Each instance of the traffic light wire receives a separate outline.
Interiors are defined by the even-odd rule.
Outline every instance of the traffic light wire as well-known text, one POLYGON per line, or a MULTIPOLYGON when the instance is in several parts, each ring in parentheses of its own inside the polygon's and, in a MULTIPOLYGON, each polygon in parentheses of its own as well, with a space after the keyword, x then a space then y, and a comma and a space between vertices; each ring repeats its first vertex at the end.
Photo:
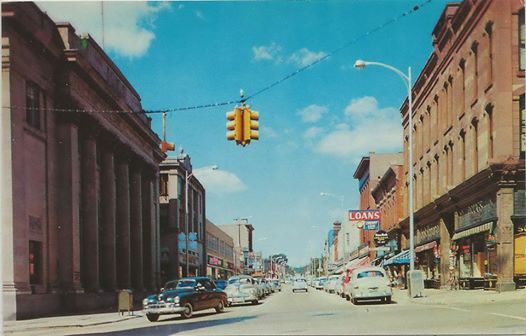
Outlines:
MULTIPOLYGON (((59 108, 38 108, 40 110, 52 111, 64 113, 68 112, 97 113, 135 113, 158 114, 201 109, 224 106, 230 106, 236 104, 240 104, 244 101, 248 101, 275 87, 297 75, 309 69, 333 56, 365 38, 380 31, 385 28, 414 13, 419 10, 433 0, 426 0, 421 3, 402 13, 397 16, 392 18, 380 25, 362 34, 343 45, 331 51, 325 55, 304 66, 299 68, 291 73, 276 81, 262 88, 245 98, 215 103, 203 104, 191 106, 176 107, 163 109, 147 110, 134 111, 132 110, 111 110, 81 109, 59 108)), ((3 106, 3 108, 29 110, 37 108, 26 107, 3 106)))

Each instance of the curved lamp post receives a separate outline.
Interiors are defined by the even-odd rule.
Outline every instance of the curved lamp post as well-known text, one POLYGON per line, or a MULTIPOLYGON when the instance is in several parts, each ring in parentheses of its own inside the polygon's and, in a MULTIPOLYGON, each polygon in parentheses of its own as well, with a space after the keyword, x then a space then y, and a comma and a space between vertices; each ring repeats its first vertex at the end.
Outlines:
POLYGON ((396 73, 403 81, 407 89, 409 113, 409 147, 408 151, 409 157, 409 232, 410 240, 409 244, 410 264, 410 271, 414 271, 414 223, 413 188, 413 150, 412 145, 413 141, 412 136, 413 131, 412 112, 412 96, 411 67, 408 68, 408 74, 406 75, 395 67, 382 63, 357 60, 354 65, 357 69, 362 69, 369 65, 374 65, 386 68, 396 73))

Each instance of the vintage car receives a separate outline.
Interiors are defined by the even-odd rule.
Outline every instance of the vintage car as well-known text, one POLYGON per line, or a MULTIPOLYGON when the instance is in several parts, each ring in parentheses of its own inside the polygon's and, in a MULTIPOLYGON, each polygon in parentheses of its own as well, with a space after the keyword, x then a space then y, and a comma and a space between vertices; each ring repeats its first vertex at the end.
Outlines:
POLYGON ((345 274, 340 274, 336 282, 335 287, 335 293, 339 296, 344 297, 344 291, 343 293, 344 287, 345 274))
POLYGON ((236 303, 244 303, 249 302, 253 304, 257 304, 260 297, 258 291, 258 285, 255 279, 250 276, 246 275, 241 275, 237 276, 234 276, 228 279, 228 284, 224 291, 227 293, 228 306, 236 303))
POLYGON ((324 285, 327 280, 327 277, 319 277, 317 280, 315 287, 315 289, 319 290, 323 290, 324 289, 324 285))
POLYGON ((292 291, 293 291, 294 294, 297 291, 303 291, 308 292, 308 288, 306 280, 302 278, 296 278, 298 279, 294 279, 292 291))
POLYGON ((324 290, 329 293, 334 293, 336 284, 339 277, 339 275, 332 275, 330 276, 329 276, 327 281, 325 282, 324 286, 324 290))
POLYGON ((270 279, 269 281, 272 287, 273 291, 274 292, 278 291, 281 292, 281 281, 278 279, 270 279))
POLYGON ((259 285, 262 289, 265 297, 271 294, 272 292, 271 284, 264 278, 258 278, 256 279, 259 285))
POLYGON ((165 289, 158 295, 151 295, 143 300, 143 310, 148 320, 152 322, 157 321, 160 315, 169 314, 179 314, 184 318, 190 318, 195 310, 214 309, 219 313, 224 311, 224 308, 227 304, 227 295, 221 290, 216 288, 212 280, 206 277, 188 277, 179 280, 175 288, 165 289))
POLYGON ((351 300, 353 304, 357 304, 359 300, 368 300, 379 299, 390 304, 392 296, 392 289, 390 286, 390 282, 383 267, 369 266, 367 267, 361 267, 353 270, 350 276, 350 280, 345 289, 346 300, 351 300))
POLYGON ((214 280, 214 285, 215 283, 216 287, 222 290, 224 290, 226 288, 227 284, 228 284, 226 280, 218 279, 216 280, 214 280))

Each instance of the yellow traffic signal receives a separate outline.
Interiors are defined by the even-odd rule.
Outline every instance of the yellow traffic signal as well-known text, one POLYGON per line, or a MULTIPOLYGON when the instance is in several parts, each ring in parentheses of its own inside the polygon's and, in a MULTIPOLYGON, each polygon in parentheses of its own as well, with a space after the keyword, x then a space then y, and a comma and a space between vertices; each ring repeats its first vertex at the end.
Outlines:
POLYGON ((251 111, 249 105, 244 109, 243 116, 243 138, 244 142, 248 144, 252 140, 259 140, 259 112, 251 111))
POLYGON ((228 122, 227 123, 227 130, 230 132, 227 132, 227 140, 235 140, 237 144, 243 143, 243 109, 240 107, 236 107, 234 111, 227 112, 226 114, 228 122))

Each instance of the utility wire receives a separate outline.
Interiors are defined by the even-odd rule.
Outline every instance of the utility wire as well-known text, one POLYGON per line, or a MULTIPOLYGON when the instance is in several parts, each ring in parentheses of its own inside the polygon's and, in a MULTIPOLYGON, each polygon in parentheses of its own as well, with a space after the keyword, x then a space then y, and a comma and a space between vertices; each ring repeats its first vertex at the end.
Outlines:
MULTIPOLYGON (((309 69, 333 56, 351 46, 361 40, 389 26, 421 9, 433 0, 426 0, 421 3, 395 17, 392 18, 380 25, 362 34, 345 44, 331 51, 322 57, 300 68, 278 80, 264 87, 243 99, 237 99, 228 101, 190 106, 161 109, 136 111, 116 110, 95 110, 73 109, 49 108, 39 108, 39 110, 45 110, 59 112, 73 112, 96 113, 136 113, 157 114, 191 110, 203 109, 208 108, 238 104, 252 99, 297 75, 309 69)), ((31 110, 35 108, 3 106, 3 108, 31 110)))

